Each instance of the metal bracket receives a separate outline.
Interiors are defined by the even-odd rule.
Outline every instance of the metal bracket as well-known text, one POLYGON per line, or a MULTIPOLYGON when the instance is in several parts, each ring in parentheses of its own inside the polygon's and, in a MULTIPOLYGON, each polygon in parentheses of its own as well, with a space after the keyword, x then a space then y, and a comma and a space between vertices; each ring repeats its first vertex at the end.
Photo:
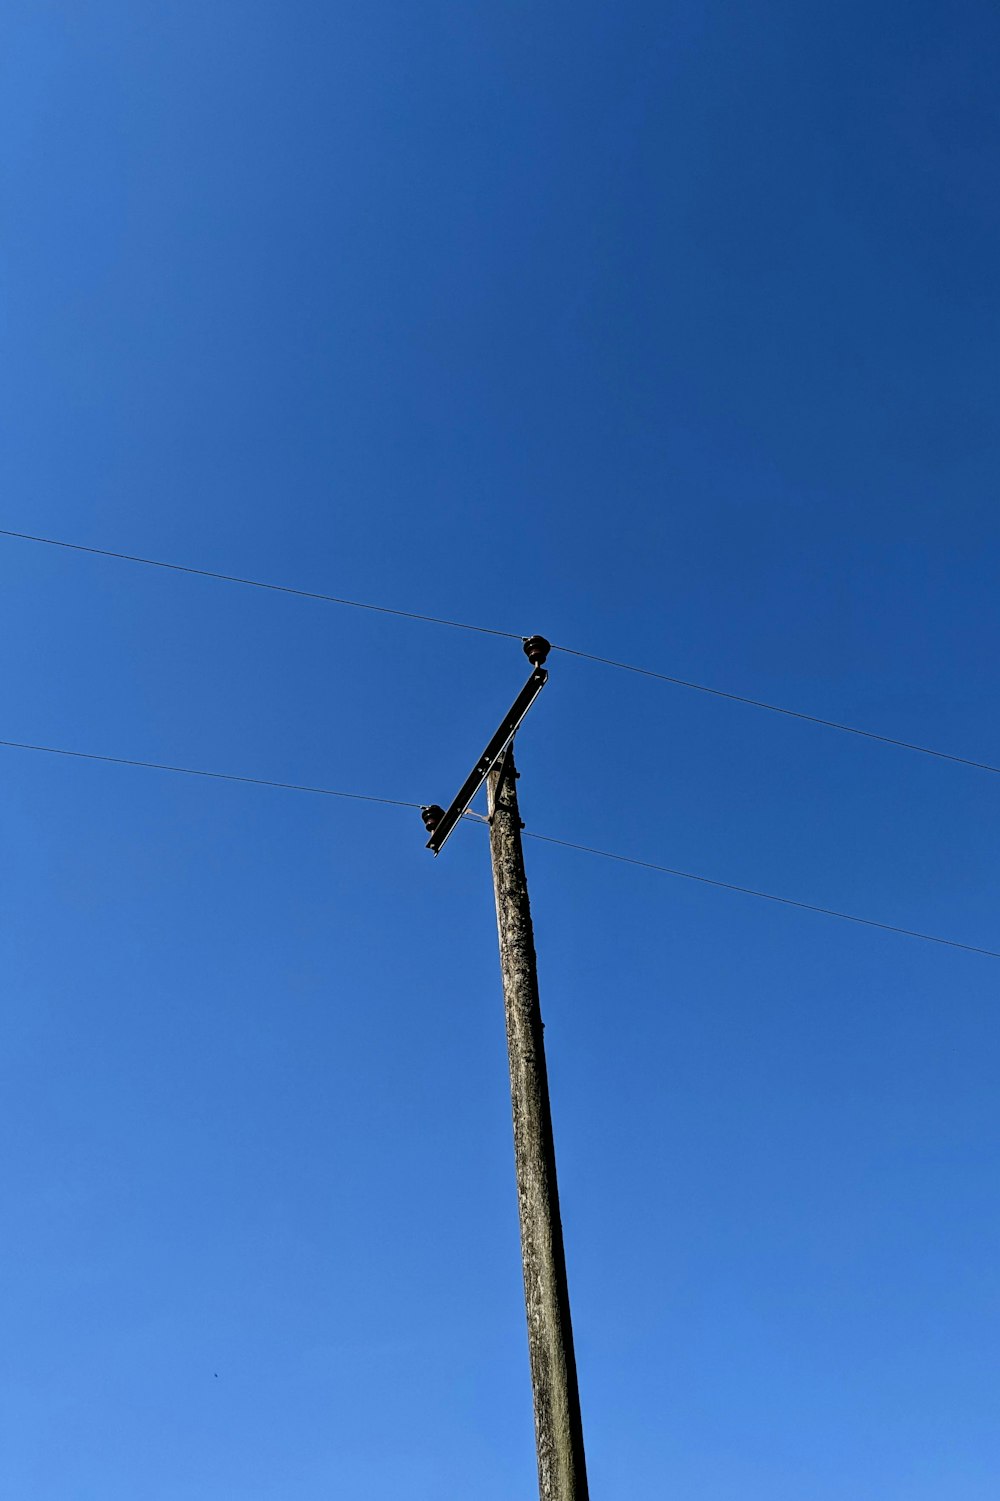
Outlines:
POLYGON ((513 741, 513 736, 503 751, 499 764, 499 769, 488 810, 487 823, 492 824, 498 801, 506 779, 509 774, 512 759, 513 741))

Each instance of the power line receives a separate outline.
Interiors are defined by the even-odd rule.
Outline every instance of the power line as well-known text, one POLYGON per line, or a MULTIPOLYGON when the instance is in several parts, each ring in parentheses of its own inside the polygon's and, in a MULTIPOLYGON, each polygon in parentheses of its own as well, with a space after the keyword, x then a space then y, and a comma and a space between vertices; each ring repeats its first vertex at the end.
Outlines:
MULTIPOLYGON (((39 543, 80 553, 126 561, 199 577, 241 585, 452 628, 514 640, 526 639, 518 633, 331 595, 101 548, 0 528, 0 536, 39 543)), ((555 645, 552 649, 577 658, 705 694, 956 764, 1000 775, 1000 766, 961 756, 708 685, 563 645, 555 645)))
POLYGON ((126 758, 43 745, 4 740, 0 740, 0 746, 104 763, 170 772, 178 774, 300 792, 330 797, 418 809, 422 806, 418 803, 308 785, 291 783, 236 774, 186 767, 131 758, 126 758))
POLYGON ((994 951, 949 939, 816 905, 650 862, 544 835, 525 831, 525 837, 691 881, 797 908, 803 910, 954 948, 981 955, 1000 959, 1000 951, 994 951))
POLYGON ((641 667, 600 656, 569 647, 556 645, 551 649, 585 660, 739 703, 911 751, 1000 775, 1000 766, 974 760, 810 714, 641 667))
MULTIPOLYGON (((539 841, 633 866, 854 923, 1000 960, 1000 952, 762 891, 542 834, 526 831, 525 836, 539 841)), ((424 805, 408 801, 228 773, 22 742, 0 739, 0 746, 122 766, 128 766, 350 800, 416 809, 424 805)), ((478 815, 470 815, 483 823, 478 815)))
POLYGON ((184 574, 251 587, 388 615, 516 640, 522 639, 518 634, 477 625, 298 588, 96 547, 0 528, 0 536, 35 542, 81 553, 131 562, 184 574))

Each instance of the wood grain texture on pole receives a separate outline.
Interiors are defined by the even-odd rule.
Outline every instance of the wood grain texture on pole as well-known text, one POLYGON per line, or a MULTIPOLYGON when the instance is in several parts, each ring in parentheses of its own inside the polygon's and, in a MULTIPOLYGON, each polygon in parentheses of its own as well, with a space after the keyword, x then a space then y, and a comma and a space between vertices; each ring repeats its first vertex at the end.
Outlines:
POLYGON ((571 1322, 534 943, 525 873, 513 759, 508 755, 506 776, 497 768, 489 777, 490 804, 493 809, 490 837, 509 1055, 516 1173, 539 1480, 540 1501, 587 1501, 588 1493, 581 1414, 571 1322))

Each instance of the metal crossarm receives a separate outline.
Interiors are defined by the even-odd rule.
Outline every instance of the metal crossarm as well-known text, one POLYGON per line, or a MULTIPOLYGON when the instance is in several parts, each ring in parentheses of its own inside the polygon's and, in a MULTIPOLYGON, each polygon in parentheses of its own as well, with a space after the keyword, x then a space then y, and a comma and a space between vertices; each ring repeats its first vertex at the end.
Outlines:
POLYGON ((522 721, 548 679, 548 674, 544 668, 537 666, 527 681, 451 804, 437 823, 426 846, 437 855, 478 792, 492 769, 506 749, 522 721))

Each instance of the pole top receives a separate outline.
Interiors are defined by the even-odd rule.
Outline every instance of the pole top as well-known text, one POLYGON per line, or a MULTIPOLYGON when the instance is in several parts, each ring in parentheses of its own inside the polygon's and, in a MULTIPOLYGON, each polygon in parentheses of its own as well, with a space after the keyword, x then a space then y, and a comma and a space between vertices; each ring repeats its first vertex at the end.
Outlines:
POLYGON ((523 648, 526 655, 533 666, 538 667, 544 663, 551 649, 549 641, 541 635, 534 635, 524 639, 523 648))

